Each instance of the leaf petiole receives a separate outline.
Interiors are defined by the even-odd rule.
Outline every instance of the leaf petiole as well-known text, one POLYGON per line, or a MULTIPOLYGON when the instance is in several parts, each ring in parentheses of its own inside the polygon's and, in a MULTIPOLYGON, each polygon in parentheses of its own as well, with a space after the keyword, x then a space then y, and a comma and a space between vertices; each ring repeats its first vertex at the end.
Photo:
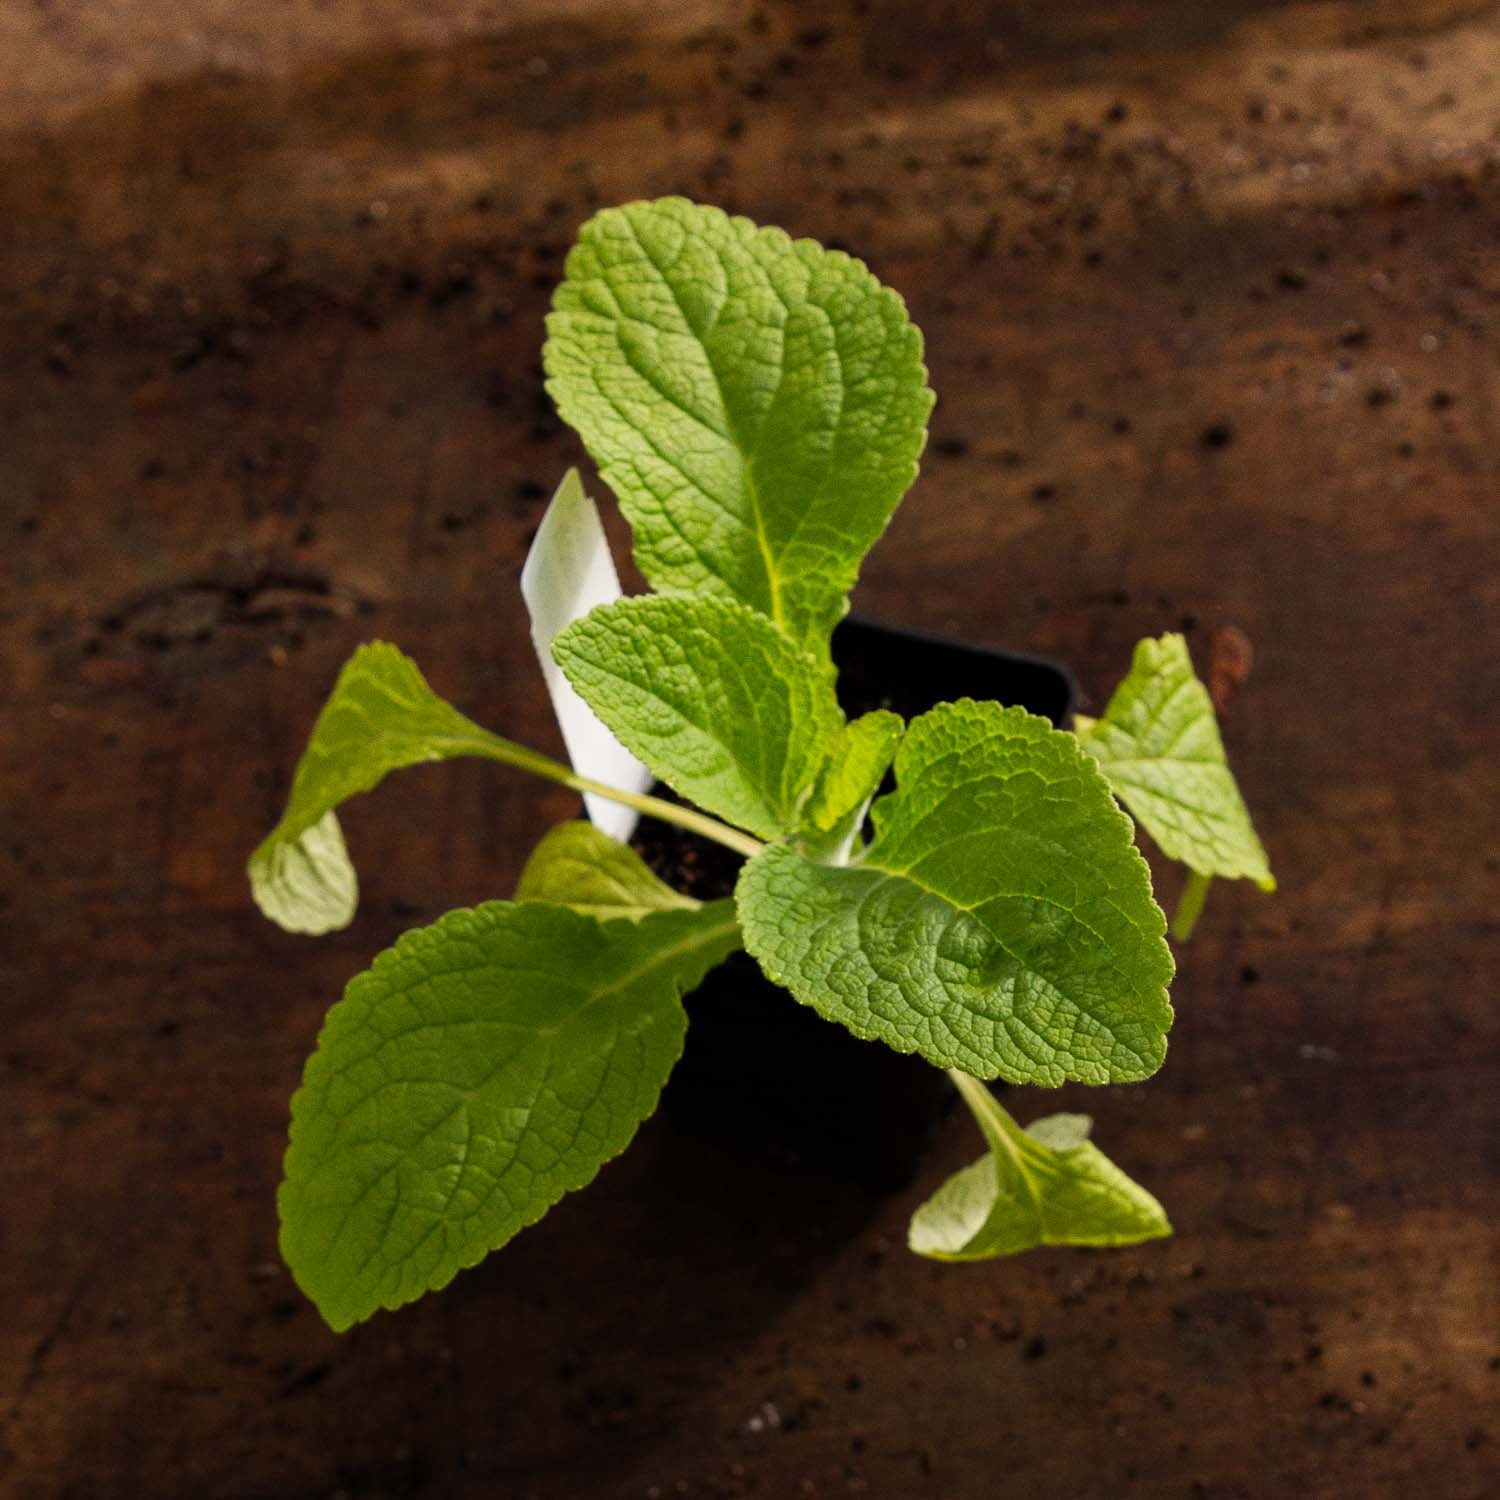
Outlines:
POLYGON ((528 748, 486 733, 483 752, 486 756, 577 791, 601 796, 703 836, 749 858, 762 852, 766 845, 755 838, 688 807, 646 794, 637 794, 613 787, 578 774, 572 768, 528 748))
POLYGON ((946 1070, 991 1148, 1009 1156, 1024 1177, 1026 1168, 1016 1141, 1024 1134, 1022 1127, 998 1101, 982 1081, 961 1070, 951 1068, 946 1070))
POLYGON ((1203 908, 1212 877, 1190 869, 1170 926, 1171 935, 1176 941, 1184 943, 1190 939, 1203 908))

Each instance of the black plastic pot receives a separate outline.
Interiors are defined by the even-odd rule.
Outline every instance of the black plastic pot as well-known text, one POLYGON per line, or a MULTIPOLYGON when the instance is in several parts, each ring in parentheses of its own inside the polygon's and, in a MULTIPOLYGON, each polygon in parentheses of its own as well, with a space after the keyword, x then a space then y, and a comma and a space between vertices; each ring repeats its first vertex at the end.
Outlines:
MULTIPOLYGON (((686 1049, 667 1086, 663 1105, 674 1128, 721 1141, 728 1147, 885 1191, 899 1191, 912 1181, 928 1136, 953 1095, 945 1074, 924 1061, 854 1037, 768 982, 748 954, 738 953, 714 971, 687 1001, 690 1023, 686 1049)), ((852 618, 842 622, 832 638, 842 706, 850 716, 887 707, 909 719, 944 701, 965 697, 1021 705, 1065 728, 1072 720, 1076 684, 1062 667, 1045 659, 1001 652, 852 618)), ((740 861, 733 853, 665 823, 645 819, 632 842, 655 871, 676 887, 704 900, 731 894, 740 861)))

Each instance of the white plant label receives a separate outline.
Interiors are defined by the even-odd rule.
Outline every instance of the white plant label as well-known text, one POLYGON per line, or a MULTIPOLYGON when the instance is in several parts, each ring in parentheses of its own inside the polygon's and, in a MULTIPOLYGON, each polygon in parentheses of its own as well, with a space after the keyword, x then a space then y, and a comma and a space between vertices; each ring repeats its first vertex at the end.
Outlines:
MULTIPOLYGON (((551 642, 562 630, 598 605, 620 599, 622 591, 597 508, 585 491, 576 468, 568 470, 547 509, 521 573, 520 588, 530 616, 532 638, 572 766, 580 774, 630 792, 646 792, 654 780, 645 766, 620 744, 573 689, 551 656, 551 642)), ((639 818, 635 810, 592 793, 583 797, 590 820, 601 830, 623 843, 630 837, 639 818)))

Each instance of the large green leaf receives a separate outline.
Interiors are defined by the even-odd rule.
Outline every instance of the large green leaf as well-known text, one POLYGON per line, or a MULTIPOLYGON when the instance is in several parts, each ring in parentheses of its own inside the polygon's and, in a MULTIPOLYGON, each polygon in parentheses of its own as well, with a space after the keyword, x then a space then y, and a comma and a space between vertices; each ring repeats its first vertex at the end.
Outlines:
POLYGON ((679 998, 739 943, 732 905, 726 900, 691 911, 656 912, 632 921, 601 922, 559 906, 497 902, 449 913, 427 928, 410 931, 352 982, 329 1015, 292 1106, 291 1139, 279 1198, 282 1252, 298 1283, 336 1331, 443 1285, 536 1220, 566 1192, 586 1185, 650 1115, 682 1047, 686 1018, 679 998))
POLYGON ((745 865, 736 893, 746 945, 770 978, 853 1033, 976 1075, 1056 1086, 1068 1078, 1094 1083, 1140 1079, 1163 1061, 1171 1011, 1165 990, 1174 968, 1145 863, 1103 777, 1073 738, 1020 709, 961 699, 913 720, 895 757, 896 790, 873 806, 875 839, 847 868, 818 864, 783 844, 771 847, 745 865))
POLYGON ((636 561, 657 590, 706 592, 743 601, 777 621, 797 643, 823 654, 863 558, 915 477, 931 405, 920 338, 899 298, 851 257, 682 199, 669 198, 604 210, 583 226, 550 314, 544 359, 549 388, 564 419, 577 429, 634 528, 636 561))
POLYGON ((621 917, 636 920, 656 910, 696 910, 701 903, 677 892, 660 880, 634 851, 587 822, 572 819, 551 829, 535 848, 522 873, 514 899, 566 905, 602 920, 621 917))
POLYGON ((1096 758, 1122 801, 1166 854, 1203 875, 1251 879, 1267 891, 1276 888, 1267 858, 1227 762, 1210 695, 1194 672, 1184 637, 1178 633, 1138 642, 1129 673, 1113 695, 1103 716, 1081 728, 1080 743, 1096 758))
POLYGON ((1091 1122, 1087 1116, 1063 1113, 1038 1120, 1024 1131, 982 1084, 961 1074, 954 1077, 990 1145, 987 1154, 951 1177, 912 1217, 907 1240, 912 1251, 944 1261, 978 1261, 1046 1245, 1118 1246, 1171 1235, 1171 1227, 1161 1203, 1127 1176, 1087 1140, 1091 1122))
POLYGON ((773 838, 792 827, 801 804, 843 722, 829 668, 795 645, 762 615, 734 601, 657 595, 626 599, 595 609, 556 638, 553 651, 573 686, 614 735, 656 775, 698 806, 762 837, 773 838))
POLYGON ((317 720, 295 775, 288 804, 279 823, 251 856, 248 869, 255 901, 268 918, 290 931, 319 934, 347 925, 356 908, 358 886, 333 809, 348 797, 370 790, 390 771, 420 763, 474 754, 513 759, 508 743, 480 728, 432 692, 416 665, 395 647, 378 641, 360 647, 347 662, 317 720))

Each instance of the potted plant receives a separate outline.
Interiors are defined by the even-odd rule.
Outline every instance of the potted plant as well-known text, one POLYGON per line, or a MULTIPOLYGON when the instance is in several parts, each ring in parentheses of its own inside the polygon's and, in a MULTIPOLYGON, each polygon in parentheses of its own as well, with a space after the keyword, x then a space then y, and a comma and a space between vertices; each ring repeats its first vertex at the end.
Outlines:
POLYGON ((915 476, 933 398, 904 303, 851 257, 676 198, 606 210, 584 226, 553 304, 545 356, 549 390, 621 504, 650 594, 603 603, 558 633, 550 651, 571 685, 611 734, 676 796, 609 785, 485 730, 434 694, 413 662, 383 642, 361 647, 341 673, 298 767, 284 817, 249 862, 261 910, 292 931, 327 932, 351 919, 356 885, 334 809, 400 766, 461 755, 483 756, 621 805, 707 841, 735 860, 732 891, 704 900, 659 878, 635 850, 586 821, 555 827, 531 854, 514 899, 451 912, 383 952, 332 1007, 295 1099, 280 1204, 283 1252, 298 1282, 337 1330, 442 1286, 591 1179, 655 1108, 688 1030, 683 997, 740 950, 813 1016, 946 1072, 976 1117, 987 1149, 914 1214, 909 1242, 920 1254, 971 1260, 1047 1243, 1118 1245, 1170 1232, 1162 1207, 1088 1142, 1086 1117, 1059 1114, 1022 1129, 984 1083, 1134 1082, 1165 1059, 1172 955, 1124 803, 1167 854, 1189 865, 1193 902, 1213 875, 1273 881, 1225 760, 1211 705, 1178 635, 1143 642, 1104 714, 1067 732, 1035 713, 967 695, 906 715, 869 698, 851 718, 839 701, 832 642, 860 563, 915 476))
MULTIPOLYGON (((664 1088, 663 1109, 674 1125, 754 1157, 770 1155, 786 1170, 804 1169, 881 1192, 901 1191, 911 1184, 934 1126, 956 1097, 949 1077, 916 1054, 902 1053, 827 1023, 770 981, 743 951, 716 967, 685 1000, 692 1038, 664 1088)), ((1060 664, 1041 658, 996 650, 849 617, 833 630, 832 648, 839 704, 849 719, 874 710, 894 711, 905 721, 962 696, 1023 708, 1063 729, 1071 724, 1077 688, 1060 664)), ((634 830, 630 841, 658 877, 701 900, 732 895, 740 861, 732 852, 671 824, 645 818, 634 830)), ((656 793, 671 796, 670 789, 658 783, 656 793)))

